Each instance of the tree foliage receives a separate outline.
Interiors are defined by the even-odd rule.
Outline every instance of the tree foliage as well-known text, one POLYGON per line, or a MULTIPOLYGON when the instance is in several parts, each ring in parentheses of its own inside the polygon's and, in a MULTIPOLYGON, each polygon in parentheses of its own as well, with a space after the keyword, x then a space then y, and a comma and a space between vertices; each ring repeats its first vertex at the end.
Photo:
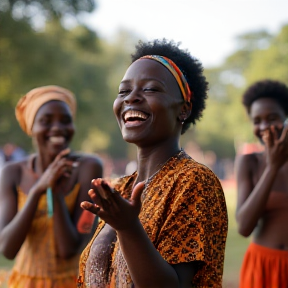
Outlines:
POLYGON ((1 0, 0 11, 6 12, 9 11, 12 13, 14 12, 18 17, 29 18, 35 15, 40 13, 46 18, 52 19, 53 18, 61 18, 66 15, 71 15, 75 16, 82 12, 89 12, 93 11, 96 7, 96 2, 93 0, 39 0, 1 0))
MULTIPOLYGON (((118 85, 130 61, 130 54, 139 37, 120 30, 113 42, 108 42, 98 37, 97 33, 80 24, 70 29, 63 28, 60 19, 56 17, 46 22, 45 29, 38 31, 34 30, 30 20, 26 17, 17 19, 5 8, 2 0, 0 7, 0 113, 0 146, 7 142, 13 142, 28 150, 32 148, 31 141, 20 129, 14 114, 14 109, 18 99, 32 88, 43 85, 55 84, 68 88, 76 94, 78 105, 76 124, 77 130, 73 144, 75 149, 83 149, 88 152, 104 151, 115 158, 125 157, 135 151, 128 147, 122 139, 119 129, 112 111, 113 102, 117 94, 118 85)), ((252 130, 246 114, 241 102, 241 97, 246 87, 255 81, 265 78, 278 79, 288 83, 288 25, 284 25, 280 31, 274 35, 262 30, 247 33, 236 38, 237 48, 232 54, 228 55, 223 65, 210 69, 206 69, 205 73, 210 84, 209 97, 203 119, 193 128, 185 133, 183 139, 183 144, 192 139, 198 143, 203 150, 214 150, 219 158, 234 158, 235 150, 239 144, 247 141, 253 141, 252 130)), ((21 1, 22 5, 30 5, 34 1, 21 1)), ((19 1, 6 1, 11 7, 19 1)), ((57 1, 51 1, 50 5, 54 5, 57 1)))
POLYGON ((125 153, 125 145, 122 140, 118 141, 117 137, 120 138, 116 121, 113 116, 112 107, 113 101, 117 94, 117 87, 123 72, 129 61, 129 54, 124 49, 125 45, 118 43, 110 44, 99 40, 96 34, 83 26, 77 26, 70 30, 64 29, 57 20, 47 23, 45 30, 41 32, 37 32, 32 29, 27 19, 21 19, 17 21, 11 17, 11 14, 2 12, 0 16, 1 35, 0 42, 0 59, 1 63, 0 78, 0 118, 0 145, 9 142, 13 142, 28 150, 32 148, 30 139, 24 135, 15 119, 14 108, 19 98, 30 90, 38 86, 54 84, 68 88, 76 94, 78 105, 76 124, 77 132, 73 144, 76 149, 82 149, 82 144, 87 139, 94 139, 84 145, 91 152, 106 150, 112 155, 119 156, 120 153, 125 153), (103 138, 105 138, 107 147, 103 147, 103 138), (94 131, 91 127, 95 127, 94 131))
POLYGON ((251 32, 239 36, 236 40, 238 47, 236 51, 227 57, 223 65, 216 68, 205 70, 210 86, 209 98, 204 116, 202 120, 197 126, 194 133, 197 140, 204 149, 214 150, 219 157, 234 157, 237 148, 241 143, 255 141, 252 134, 252 129, 245 111, 241 103, 241 98, 243 93, 247 86, 256 81, 267 78, 278 79, 288 84, 288 25, 284 25, 277 35, 272 35, 263 30, 251 32))

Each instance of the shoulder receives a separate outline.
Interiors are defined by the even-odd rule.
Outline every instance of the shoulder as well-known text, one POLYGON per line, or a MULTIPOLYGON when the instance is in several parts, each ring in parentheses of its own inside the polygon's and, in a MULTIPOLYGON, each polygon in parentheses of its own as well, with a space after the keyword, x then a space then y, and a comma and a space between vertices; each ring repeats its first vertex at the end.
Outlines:
POLYGON ((97 155, 82 153, 73 154, 75 153, 71 154, 71 159, 73 159, 77 164, 76 169, 78 177, 78 181, 82 183, 89 182, 89 186, 91 180, 94 179, 103 177, 103 165, 101 159, 97 155))
POLYGON ((91 154, 80 152, 82 153, 76 153, 71 155, 74 156, 75 156, 77 161, 80 161, 78 162, 87 164, 85 163, 92 164, 90 163, 97 165, 103 165, 101 158, 97 155, 95 154, 91 154))
POLYGON ((23 167, 26 166, 27 166, 28 157, 25 158, 19 161, 11 161, 4 164, 1 170, 1 183, 5 182, 6 183, 13 183, 17 184, 20 183, 22 172, 23 167))
POLYGON ((210 203, 214 203, 218 202, 225 207, 225 198, 223 189, 220 181, 213 171, 209 168, 203 164, 198 162, 191 158, 188 158, 180 168, 174 175, 174 181, 175 192, 178 199, 183 202, 191 202, 189 201, 195 202, 210 203))
MULTIPOLYGON (((75 157, 75 161, 79 163, 80 168, 99 169, 101 169, 102 171, 103 165, 102 161, 100 157, 94 154, 80 153, 74 154, 72 154, 72 157, 75 157)), ((80 170, 81 172, 81 169, 80 170)))
POLYGON ((235 160, 235 164, 236 170, 237 173, 241 171, 242 174, 243 172, 244 171, 248 172, 250 171, 254 171, 257 166, 257 165, 259 162, 261 157, 263 157, 263 153, 252 153, 250 154, 238 155, 235 160))
POLYGON ((247 163, 249 164, 256 161, 259 156, 258 155, 260 154, 256 153, 252 153, 248 154, 243 154, 236 156, 236 160, 238 163, 242 163, 246 164, 247 163))
POLYGON ((215 181, 218 183, 220 183, 218 178, 215 174, 210 168, 203 164, 196 161, 190 157, 189 156, 183 161, 182 159, 181 164, 176 171, 176 175, 179 177, 186 177, 191 182, 201 182, 210 180, 211 181, 215 181))
POLYGON ((19 161, 10 161, 4 164, 2 168, 1 172, 6 174, 7 173, 16 172, 22 169, 22 167, 27 165, 28 157, 25 158, 19 161))

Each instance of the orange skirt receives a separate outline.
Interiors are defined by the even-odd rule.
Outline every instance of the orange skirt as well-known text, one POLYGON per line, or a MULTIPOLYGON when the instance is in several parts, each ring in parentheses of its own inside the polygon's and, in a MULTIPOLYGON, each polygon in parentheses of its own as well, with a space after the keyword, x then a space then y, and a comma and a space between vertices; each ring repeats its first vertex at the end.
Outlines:
POLYGON ((7 287, 7 282, 9 281, 7 281, 9 277, 9 271, 0 269, 0 287, 7 287))
POLYGON ((240 284, 239 288, 288 288, 288 251, 268 248, 254 243, 251 243, 248 248, 244 257, 240 275, 240 284))
POLYGON ((18 273, 19 272, 13 270, 10 277, 8 281, 8 287, 11 288, 73 288, 77 287, 76 276, 77 275, 70 275, 59 277, 53 278, 35 277, 31 277, 26 275, 22 275, 18 273))

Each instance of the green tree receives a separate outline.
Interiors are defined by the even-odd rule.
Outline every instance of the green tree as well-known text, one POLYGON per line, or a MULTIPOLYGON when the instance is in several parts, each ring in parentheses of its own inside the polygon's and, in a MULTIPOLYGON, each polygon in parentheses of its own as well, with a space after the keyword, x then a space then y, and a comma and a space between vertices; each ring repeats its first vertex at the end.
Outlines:
POLYGON ((122 76, 130 61, 129 51, 134 45, 134 36, 122 31, 114 41, 110 43, 99 39, 95 33, 84 26, 79 25, 69 30, 63 28, 58 20, 47 22, 44 30, 40 32, 32 29, 29 20, 25 18, 16 21, 9 13, 0 12, 0 24, 2 28, 0 39, 0 60, 1 64, 0 75, 0 146, 7 142, 14 142, 27 150, 31 150, 31 141, 21 130, 15 118, 14 109, 19 98, 31 89, 38 86, 54 84, 68 88, 75 93, 78 105, 76 124, 77 131, 73 143, 74 149, 84 149, 90 152, 104 151, 117 158, 125 157, 127 153, 127 147, 122 138, 112 110, 113 101, 117 95, 118 86, 122 76))
POLYGON ((261 30, 240 35, 236 40, 237 46, 237 50, 226 58, 225 62, 220 67, 205 70, 210 85, 209 98, 203 119, 196 127, 193 132, 194 137, 202 148, 208 150, 214 150, 219 157, 224 158, 228 157, 233 158, 239 143, 255 141, 253 137, 249 120, 241 103, 241 98, 246 87, 255 81, 265 78, 272 78, 281 80, 287 83, 288 69, 288 58, 287 54, 288 44, 288 26, 283 26, 278 35, 272 35, 266 31, 261 30))
POLYGON ((29 18, 35 15, 40 13, 44 17, 48 19, 57 18, 61 18, 66 15, 71 15, 75 16, 82 12, 92 12, 96 7, 96 2, 93 0, 39 0, 1 0, 0 6, 0 10, 5 12, 10 11, 10 13, 14 13, 18 17, 29 18))

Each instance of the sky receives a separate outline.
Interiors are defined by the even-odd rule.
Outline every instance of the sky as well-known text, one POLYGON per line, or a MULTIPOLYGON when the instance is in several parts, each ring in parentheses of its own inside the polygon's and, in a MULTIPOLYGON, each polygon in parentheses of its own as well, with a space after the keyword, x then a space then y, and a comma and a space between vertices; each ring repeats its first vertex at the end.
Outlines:
POLYGON ((181 47, 189 50, 191 54, 197 58, 203 63, 204 67, 210 67, 221 65, 226 57, 237 49, 235 38, 239 35, 264 29, 272 33, 277 33, 284 24, 288 24, 288 0, 97 0, 97 9, 93 12, 84 16, 82 20, 91 28, 97 32, 100 37, 111 41, 119 29, 124 29, 138 35, 140 40, 151 40, 157 38, 165 38, 177 42, 181 42, 181 47))

